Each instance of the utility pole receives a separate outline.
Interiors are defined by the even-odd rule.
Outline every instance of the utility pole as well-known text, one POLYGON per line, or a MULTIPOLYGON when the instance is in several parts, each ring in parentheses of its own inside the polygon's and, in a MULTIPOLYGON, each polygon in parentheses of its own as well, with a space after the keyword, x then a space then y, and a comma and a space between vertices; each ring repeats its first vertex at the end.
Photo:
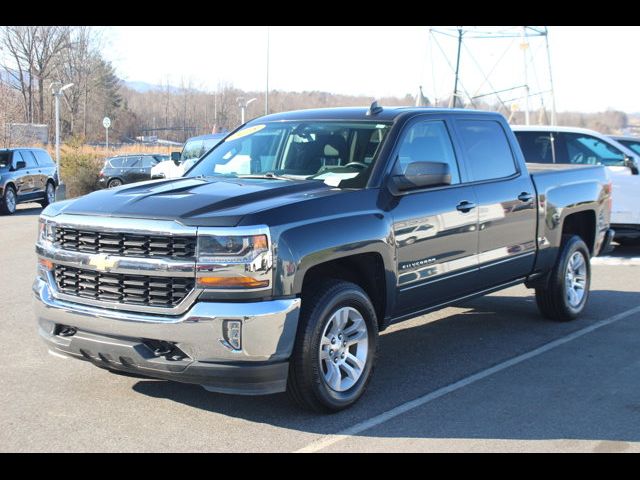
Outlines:
POLYGON ((522 29, 521 44, 520 46, 523 52, 524 68, 524 77, 525 99, 525 124, 528 125, 530 124, 530 118, 529 95, 530 91, 528 83, 527 58, 527 51, 529 46, 527 38, 526 27, 527 26, 523 26, 522 29))
POLYGON ((461 51, 463 32, 462 28, 458 26, 458 39, 457 58, 456 63, 455 78, 453 94, 453 99, 452 104, 454 109, 456 107, 457 99, 457 89, 459 77, 459 72, 461 51))
POLYGON ((271 27, 267 26, 267 40, 266 63, 266 81, 265 104, 265 115, 268 115, 269 111, 269 72, 270 50, 270 28, 271 27))
POLYGON ((545 39, 547 58, 548 64, 549 76, 551 95, 552 108, 551 117, 551 125, 556 125, 556 108, 554 87, 552 75, 550 52, 548 37, 548 30, 545 25, 545 34, 544 32, 545 39))
POLYGON ((58 182, 58 185, 56 189, 56 200, 63 200, 66 196, 66 186, 61 178, 60 163, 60 156, 59 113, 59 99, 63 91, 73 86, 74 84, 70 83, 63 86, 61 82, 57 81, 51 83, 50 88, 55 100, 55 144, 56 166, 56 170, 58 182))

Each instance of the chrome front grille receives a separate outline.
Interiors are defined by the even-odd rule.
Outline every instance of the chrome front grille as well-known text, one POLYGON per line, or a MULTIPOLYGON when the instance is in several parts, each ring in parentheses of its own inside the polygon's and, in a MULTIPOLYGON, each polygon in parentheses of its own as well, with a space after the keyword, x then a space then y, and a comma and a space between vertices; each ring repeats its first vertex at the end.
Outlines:
POLYGON ((58 290, 65 294, 93 300, 132 305, 172 308, 178 305, 194 288, 195 281, 193 277, 173 277, 117 274, 113 273, 103 273, 91 270, 59 265, 55 265, 54 275, 58 290))
POLYGON ((145 257, 161 257, 179 259, 191 259, 195 257, 196 236, 178 236, 139 234, 115 232, 104 232, 64 227, 55 227, 55 245, 65 250, 93 253, 102 253, 122 256, 145 257))

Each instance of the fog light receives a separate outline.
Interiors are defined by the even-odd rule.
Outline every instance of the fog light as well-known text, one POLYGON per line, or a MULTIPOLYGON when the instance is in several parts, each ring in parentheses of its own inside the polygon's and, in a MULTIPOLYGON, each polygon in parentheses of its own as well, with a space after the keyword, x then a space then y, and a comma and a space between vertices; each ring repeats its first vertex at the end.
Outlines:
POLYGON ((226 342, 235 350, 241 350, 242 324, 242 322, 238 320, 225 320, 223 323, 223 335, 226 342))

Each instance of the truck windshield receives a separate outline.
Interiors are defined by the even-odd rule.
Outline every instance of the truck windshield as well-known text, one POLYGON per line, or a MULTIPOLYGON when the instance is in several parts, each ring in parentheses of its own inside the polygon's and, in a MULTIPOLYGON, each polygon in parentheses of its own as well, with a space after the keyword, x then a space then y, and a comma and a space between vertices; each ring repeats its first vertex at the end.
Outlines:
POLYGON ((237 131, 200 160, 186 177, 223 175, 239 177, 248 176, 263 176, 267 178, 287 178, 323 181, 330 186, 360 188, 365 186, 391 124, 368 121, 362 122, 313 121, 309 122, 276 122, 251 125, 237 131))

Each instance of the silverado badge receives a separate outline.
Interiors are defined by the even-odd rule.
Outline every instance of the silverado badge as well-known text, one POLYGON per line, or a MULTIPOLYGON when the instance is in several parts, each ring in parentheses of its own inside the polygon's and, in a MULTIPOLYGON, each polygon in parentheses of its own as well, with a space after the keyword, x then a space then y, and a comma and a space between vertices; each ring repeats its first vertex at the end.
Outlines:
POLYGON ((98 254, 92 256, 89 262, 89 265, 94 267, 98 270, 103 272, 108 271, 117 266, 118 260, 111 258, 106 254, 98 254))

